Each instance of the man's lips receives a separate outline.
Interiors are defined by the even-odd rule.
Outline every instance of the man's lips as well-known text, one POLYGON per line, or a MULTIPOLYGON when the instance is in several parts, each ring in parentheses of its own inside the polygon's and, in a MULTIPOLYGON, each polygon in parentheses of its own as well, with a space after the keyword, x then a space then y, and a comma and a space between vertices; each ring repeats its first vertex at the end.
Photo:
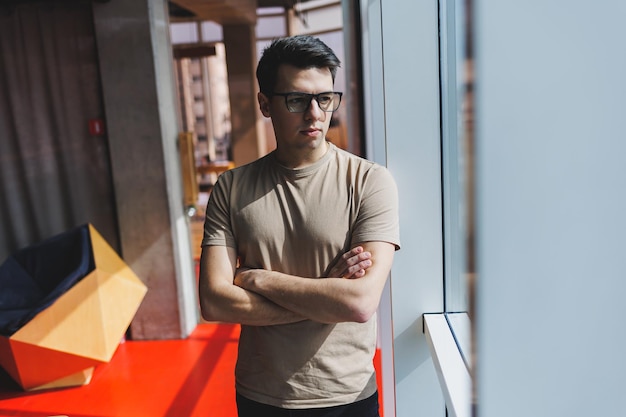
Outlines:
POLYGON ((323 129, 313 128, 306 128, 299 131, 302 133, 309 136, 314 136, 323 131, 321 130, 323 129))

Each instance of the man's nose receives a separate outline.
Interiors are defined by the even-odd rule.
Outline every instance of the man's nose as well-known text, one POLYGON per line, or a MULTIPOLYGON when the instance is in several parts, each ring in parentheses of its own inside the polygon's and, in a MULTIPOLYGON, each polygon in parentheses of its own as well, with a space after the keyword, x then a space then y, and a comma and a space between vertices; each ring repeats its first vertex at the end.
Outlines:
POLYGON ((325 115, 325 113, 320 107, 318 102, 316 98, 312 97, 308 107, 306 111, 305 112, 305 117, 309 118, 320 119, 325 115))

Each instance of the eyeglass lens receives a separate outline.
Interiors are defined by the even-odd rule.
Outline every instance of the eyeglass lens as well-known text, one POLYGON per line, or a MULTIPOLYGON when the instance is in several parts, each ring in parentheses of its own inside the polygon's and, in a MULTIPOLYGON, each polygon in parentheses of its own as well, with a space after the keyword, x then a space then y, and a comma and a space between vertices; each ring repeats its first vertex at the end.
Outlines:
POLYGON ((321 110, 329 112, 333 112, 339 107, 341 100, 341 93, 335 92, 325 92, 320 94, 290 93, 285 94, 285 100, 287 108, 290 112, 304 112, 309 108, 312 98, 316 100, 321 110))

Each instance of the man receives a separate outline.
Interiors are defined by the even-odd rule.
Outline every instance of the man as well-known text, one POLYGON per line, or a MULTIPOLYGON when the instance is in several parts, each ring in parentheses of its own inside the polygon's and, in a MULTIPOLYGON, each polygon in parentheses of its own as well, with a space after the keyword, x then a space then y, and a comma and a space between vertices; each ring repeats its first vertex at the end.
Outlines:
POLYGON ((340 62, 331 49, 318 39, 307 35, 275 40, 264 52, 257 69, 259 87, 258 102, 263 116, 271 118, 278 146, 274 151, 252 163, 226 172, 219 177, 207 206, 200 275, 200 303, 203 316, 206 320, 242 323, 236 372, 238 416, 337 416, 374 417, 379 416, 375 374, 372 361, 376 345, 376 311, 399 241, 396 186, 389 172, 383 167, 341 150, 326 139, 332 113, 340 105, 341 93, 334 91, 334 78, 340 62))

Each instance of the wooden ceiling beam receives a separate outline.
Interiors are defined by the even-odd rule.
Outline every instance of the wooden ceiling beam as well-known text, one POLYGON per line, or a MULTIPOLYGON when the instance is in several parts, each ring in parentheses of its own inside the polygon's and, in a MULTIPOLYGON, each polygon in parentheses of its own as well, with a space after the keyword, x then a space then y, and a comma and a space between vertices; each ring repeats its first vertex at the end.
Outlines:
POLYGON ((257 0, 175 0, 171 2, 178 6, 191 12, 195 15, 193 18, 172 18, 172 21, 189 20, 207 20, 216 22, 223 25, 234 24, 256 24, 256 18, 257 0))

